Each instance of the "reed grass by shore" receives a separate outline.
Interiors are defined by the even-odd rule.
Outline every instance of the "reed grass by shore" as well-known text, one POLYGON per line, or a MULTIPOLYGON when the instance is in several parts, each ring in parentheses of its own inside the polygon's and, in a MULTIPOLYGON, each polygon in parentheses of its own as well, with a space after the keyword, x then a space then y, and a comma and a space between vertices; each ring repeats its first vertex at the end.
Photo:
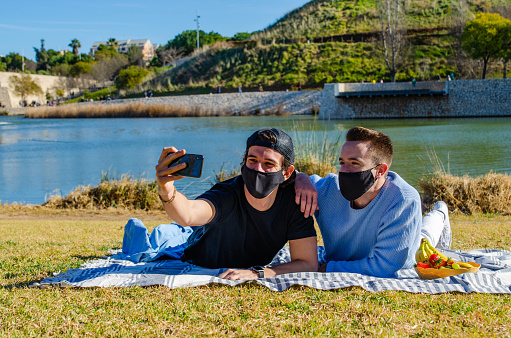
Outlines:
POLYGON ((322 135, 318 132, 314 131, 308 133, 298 132, 307 129, 296 124, 293 128, 293 138, 295 145, 295 168, 299 171, 309 175, 315 174, 324 177, 331 173, 339 172, 336 167, 342 144, 341 138, 345 135, 341 132, 338 132, 334 140, 329 140, 326 131, 322 135))
POLYGON ((30 118, 135 118, 170 117, 198 117, 213 116, 208 111, 197 106, 191 107, 156 104, 130 103, 126 104, 90 103, 92 104, 83 104, 65 105, 54 107, 40 107, 27 110, 25 117, 30 118))
POLYGON ((471 177, 467 175, 459 176, 452 175, 450 172, 450 165, 447 157, 447 165, 445 165, 436 153, 434 149, 426 150, 427 161, 422 160, 428 173, 420 179, 417 185, 422 197, 423 210, 429 210, 435 202, 441 200, 446 202, 451 212, 461 212, 467 214, 492 214, 511 215, 511 176, 507 174, 501 174, 490 172, 484 175, 476 177, 471 177))
POLYGON ((42 205, 47 208, 64 209, 100 209, 117 208, 133 210, 135 209, 146 210, 162 209, 161 203, 158 197, 156 181, 150 182, 141 178, 136 179, 132 176, 128 175, 122 175, 120 179, 111 178, 103 172, 101 182, 96 187, 86 186, 80 186, 64 197, 55 195, 42 205))
POLYGON ((507 174, 499 174, 491 172, 479 177, 459 176, 450 175, 444 172, 438 171, 423 178, 419 181, 418 186, 422 193, 423 204, 428 206, 439 200, 446 202, 450 211, 471 214, 476 214, 485 213, 494 214, 511 215, 511 177, 507 174))
POLYGON ((50 107, 46 106, 42 107, 27 109, 25 116, 27 118, 126 118, 151 118, 174 117, 198 117, 221 116, 238 116, 261 115, 274 115, 276 116, 289 115, 289 113, 282 110, 282 106, 278 106, 274 109, 267 109, 263 111, 257 108, 252 111, 247 111, 233 112, 229 109, 217 110, 209 109, 199 106, 189 106, 177 105, 134 103, 90 103, 72 104, 50 107))
MULTIPOLYGON (((489 173, 481 177, 457 176, 442 173, 426 176, 419 181, 418 185, 423 204, 423 210, 428 211, 436 201, 442 200, 446 202, 451 212, 459 212, 467 214, 490 214, 511 215, 511 176, 504 174, 489 173)), ((157 193, 156 181, 149 181, 124 174, 120 179, 113 179, 103 180, 96 186, 80 186, 66 196, 53 196, 42 206, 53 209, 102 209, 115 208, 133 210, 158 210, 162 209, 157 193)), ((222 168, 220 172, 215 174, 215 183, 239 175, 239 169, 235 168, 229 170, 222 168)), ((303 173, 306 169, 299 168, 303 173)))

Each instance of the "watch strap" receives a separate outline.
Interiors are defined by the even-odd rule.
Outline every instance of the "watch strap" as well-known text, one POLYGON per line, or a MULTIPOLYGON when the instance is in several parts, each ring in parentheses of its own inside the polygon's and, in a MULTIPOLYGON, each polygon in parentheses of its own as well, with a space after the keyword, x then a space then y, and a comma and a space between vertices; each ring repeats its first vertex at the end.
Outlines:
POLYGON ((264 278, 264 268, 261 266, 253 266, 249 269, 257 273, 258 274, 258 278, 264 278))

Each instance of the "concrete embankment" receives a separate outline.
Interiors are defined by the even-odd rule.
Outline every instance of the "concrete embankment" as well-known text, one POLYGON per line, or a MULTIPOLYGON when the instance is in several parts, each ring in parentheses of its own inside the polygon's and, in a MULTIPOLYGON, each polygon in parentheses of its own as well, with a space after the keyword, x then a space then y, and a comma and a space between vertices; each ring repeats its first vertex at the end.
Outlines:
POLYGON ((234 115, 259 111, 263 113, 266 111, 280 111, 298 115, 302 114, 311 114, 313 109, 319 109, 322 91, 294 91, 292 92, 256 92, 236 93, 193 95, 128 99, 113 100, 112 103, 116 104, 137 103, 182 106, 193 108, 197 107, 211 115, 222 114, 226 112, 230 115, 234 115))
MULTIPOLYGON (((76 104, 76 106, 84 105, 88 106, 95 105, 125 105, 129 104, 162 105, 180 107, 185 107, 191 110, 197 110, 202 112, 204 116, 227 115, 273 114, 278 113, 289 113, 295 115, 304 115, 318 112, 321 98, 321 91, 296 91, 294 92, 257 92, 191 95, 160 97, 128 99, 120 99, 108 101, 85 102, 76 104)), ((33 109, 29 107, 19 111, 18 114, 33 109)), ((9 114, 14 113, 14 109, 6 109, 9 114)), ((65 107, 61 105, 60 108, 65 107)))
MULTIPOLYGON (((421 84, 429 84, 426 82, 417 82, 416 86, 410 82, 405 83, 365 84, 347 84, 343 90, 348 90, 354 94, 347 97, 337 97, 339 85, 335 84, 326 84, 323 91, 319 118, 326 119, 369 119, 447 117, 492 117, 511 116, 511 80, 503 79, 492 79, 488 80, 458 80, 444 83, 448 92, 443 95, 406 95, 408 90, 411 94, 421 84), (401 93, 395 96, 391 95, 378 95, 378 86, 386 87, 381 92, 388 92, 393 89, 401 93), (376 88, 371 96, 367 95, 368 86, 376 88), (359 91, 367 94, 359 97, 355 94, 359 91)), ((429 85, 435 85, 433 81, 429 85)))

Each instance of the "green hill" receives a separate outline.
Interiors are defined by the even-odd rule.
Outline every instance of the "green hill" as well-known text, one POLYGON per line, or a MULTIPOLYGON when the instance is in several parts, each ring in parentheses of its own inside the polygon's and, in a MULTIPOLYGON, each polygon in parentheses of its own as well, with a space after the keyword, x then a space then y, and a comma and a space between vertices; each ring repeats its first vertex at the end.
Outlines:
MULTIPOLYGON (((211 88, 219 85, 225 88, 236 88, 240 83, 244 87, 257 88, 258 84, 277 89, 292 89, 300 84, 303 88, 321 88, 326 82, 349 82, 389 80, 389 75, 383 61, 378 33, 379 19, 375 0, 315 0, 287 14, 274 24, 252 35, 251 40, 238 43, 219 43, 196 55, 184 64, 159 76, 145 85, 158 91, 181 90, 188 88, 211 88)), ((457 77, 467 78, 477 76, 477 65, 466 59, 461 67, 455 56, 455 39, 453 34, 456 24, 461 18, 465 21, 473 18, 475 13, 493 10, 506 4, 499 0, 467 0, 463 9, 459 10, 460 0, 411 0, 407 7, 406 21, 408 44, 407 62, 397 74, 397 81, 413 78, 427 80, 453 73, 457 77)), ((499 69, 493 68, 494 74, 499 69)))

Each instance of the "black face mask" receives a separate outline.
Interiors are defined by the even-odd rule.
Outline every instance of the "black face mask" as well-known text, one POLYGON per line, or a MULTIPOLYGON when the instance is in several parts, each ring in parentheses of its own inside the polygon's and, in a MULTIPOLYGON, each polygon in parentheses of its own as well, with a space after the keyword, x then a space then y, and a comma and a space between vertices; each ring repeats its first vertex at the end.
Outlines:
POLYGON ((242 176, 246 187, 250 194, 257 199, 261 199, 266 197, 276 188, 285 181, 282 171, 274 172, 260 172, 256 170, 247 168, 246 165, 243 165, 241 171, 242 176))
POLYGON ((343 197, 349 201, 353 201, 359 198, 371 188, 375 184, 375 179, 371 171, 378 166, 372 168, 365 171, 348 173, 346 172, 339 172, 338 178, 340 190, 343 197))

